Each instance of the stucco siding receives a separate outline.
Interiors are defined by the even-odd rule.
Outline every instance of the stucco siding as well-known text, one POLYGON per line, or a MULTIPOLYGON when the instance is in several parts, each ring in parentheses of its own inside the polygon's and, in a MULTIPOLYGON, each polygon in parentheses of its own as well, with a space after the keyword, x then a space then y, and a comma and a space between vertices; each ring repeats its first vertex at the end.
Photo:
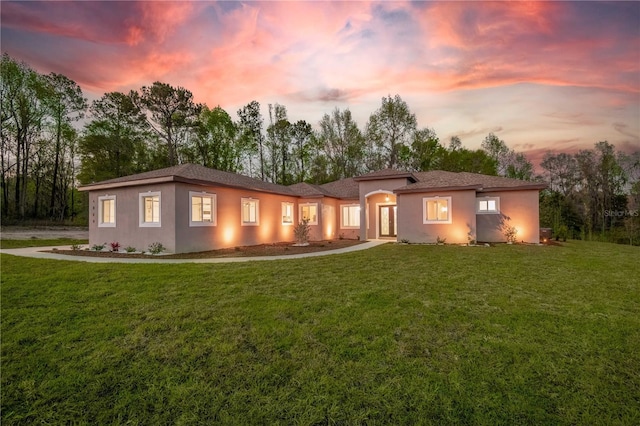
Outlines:
POLYGON ((240 246, 264 244, 294 240, 293 230, 298 217, 296 199, 292 197, 221 187, 207 187, 182 184, 176 184, 176 215, 178 219, 176 226, 177 246, 180 252, 193 252, 240 246), (190 201, 190 192, 203 192, 216 195, 216 226, 191 226, 189 214, 190 201), (242 225, 241 201, 244 197, 258 200, 258 225, 242 225), (282 202, 294 203, 292 225, 282 225, 282 202))
POLYGON ((446 243, 468 243, 467 234, 476 228, 475 208, 475 191, 469 191, 456 191, 436 193, 419 193, 399 194, 397 199, 398 209, 398 241, 406 240, 412 243, 436 243, 438 237, 446 239, 446 243), (431 197, 451 197, 451 223, 435 224, 424 224, 424 198, 431 197))
MULTIPOLYGON (((334 238, 353 239, 360 239, 360 228, 346 228, 342 226, 342 206, 348 206, 359 205, 359 200, 357 199, 348 200, 342 199, 329 199, 334 207, 335 217, 335 227, 334 238)), ((362 220, 361 225, 362 227, 362 220)))
POLYGON ((478 198, 489 197, 499 197, 500 205, 500 214, 477 214, 477 220, 478 232, 477 236, 479 241, 486 242, 505 242, 506 238, 501 228, 502 221, 504 218, 509 225, 514 226, 518 232, 515 239, 519 242, 534 243, 539 243, 539 190, 520 190, 518 191, 490 192, 478 194, 478 198))
POLYGON ((151 243, 161 242, 168 252, 176 252, 175 213, 175 190, 173 184, 157 184, 157 185, 129 187, 90 192, 89 245, 118 242, 123 249, 129 246, 137 249, 146 251, 151 243), (140 227, 140 193, 160 192, 160 227, 140 227), (99 198, 104 196, 115 196, 115 227, 99 227, 99 198))
POLYGON ((399 178, 397 179, 391 179, 364 181, 359 182, 359 186, 360 206, 367 206, 361 210, 361 223, 360 238, 364 240, 369 239, 374 239, 378 237, 378 224, 376 220, 378 214, 376 205, 385 204, 394 204, 395 196, 392 191, 408 184, 407 178, 399 178), (385 200, 387 194, 391 198, 390 203, 385 200))

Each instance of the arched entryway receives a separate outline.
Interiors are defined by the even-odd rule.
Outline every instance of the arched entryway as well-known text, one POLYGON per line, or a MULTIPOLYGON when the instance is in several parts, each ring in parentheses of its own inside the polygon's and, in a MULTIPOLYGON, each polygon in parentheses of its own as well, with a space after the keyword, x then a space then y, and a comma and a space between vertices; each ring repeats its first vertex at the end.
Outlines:
POLYGON ((393 192, 386 190, 376 190, 365 195, 366 205, 366 239, 390 239, 395 240, 397 237, 397 213, 396 196, 393 192))

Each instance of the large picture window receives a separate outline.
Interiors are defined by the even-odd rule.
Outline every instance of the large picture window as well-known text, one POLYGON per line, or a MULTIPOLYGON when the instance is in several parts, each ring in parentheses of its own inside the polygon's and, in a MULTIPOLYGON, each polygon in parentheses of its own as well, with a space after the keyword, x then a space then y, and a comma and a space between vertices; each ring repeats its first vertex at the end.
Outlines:
POLYGON ((307 203, 300 205, 300 220, 308 220, 309 225, 318 225, 318 207, 317 203, 307 203))
POLYGON ((241 224, 245 226, 255 226, 259 225, 259 200, 255 199, 247 198, 242 198, 241 201, 242 216, 242 220, 241 224))
POLYGON ((357 203, 352 205, 341 205, 341 228, 345 229, 354 228, 360 228, 360 207, 357 203))
POLYGON ((451 223, 451 197, 433 197, 431 198, 423 198, 423 224, 433 224, 437 223, 442 224, 451 223))
POLYGON ((139 193, 140 201, 140 210, 139 214, 140 218, 140 226, 145 227, 161 227, 161 196, 160 192, 139 193))
POLYGON ((115 209, 116 209, 116 196, 103 196, 98 198, 98 214, 99 218, 98 225, 100 227, 115 227, 116 225, 115 209))
POLYGON ((289 202, 283 202, 282 205, 282 225, 292 225, 293 223, 294 208, 294 204, 289 202))
POLYGON ((500 211, 500 197, 484 197, 477 199, 477 213, 482 214, 498 214, 500 211))
POLYGON ((190 192, 190 226, 212 226, 216 225, 216 195, 206 193, 190 192))

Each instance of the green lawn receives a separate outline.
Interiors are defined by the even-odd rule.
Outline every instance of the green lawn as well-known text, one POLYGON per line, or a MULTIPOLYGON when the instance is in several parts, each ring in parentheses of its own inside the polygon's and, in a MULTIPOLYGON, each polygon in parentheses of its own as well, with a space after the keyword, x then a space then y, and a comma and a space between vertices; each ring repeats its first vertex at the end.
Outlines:
POLYGON ((478 247, 387 245, 361 252, 308 259, 230 264, 124 265, 40 260, 1 255, 2 289, 2 424, 395 424, 497 424, 640 425, 640 248, 610 244, 571 242, 562 247, 519 246, 478 247))
POLYGON ((73 244, 80 244, 84 245, 88 244, 88 240, 83 240, 66 238, 50 239, 38 239, 35 238, 31 239, 25 239, 21 240, 9 239, 0 239, 0 249, 10 249, 32 247, 59 246, 70 246, 73 244))

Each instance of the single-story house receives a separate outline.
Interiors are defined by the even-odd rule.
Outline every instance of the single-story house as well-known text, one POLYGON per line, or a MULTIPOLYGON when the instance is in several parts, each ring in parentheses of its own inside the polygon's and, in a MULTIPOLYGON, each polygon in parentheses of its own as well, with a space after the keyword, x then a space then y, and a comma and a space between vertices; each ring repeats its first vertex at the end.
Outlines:
POLYGON ((516 240, 531 243, 539 243, 539 191, 546 186, 540 183, 464 172, 458 173, 441 171, 409 172, 388 169, 320 185, 302 183, 286 186, 265 182, 242 175, 216 170, 193 164, 185 164, 167 168, 85 185, 78 189, 89 192, 89 244, 119 242, 122 247, 130 246, 145 250, 151 243, 159 242, 170 252, 178 253, 212 250, 231 247, 294 241, 294 225, 307 218, 311 229, 310 240, 343 238, 356 239, 385 239, 418 243, 434 243, 439 239, 449 243, 467 243, 470 239, 482 242, 506 242, 503 228, 506 223, 517 231, 516 240))

